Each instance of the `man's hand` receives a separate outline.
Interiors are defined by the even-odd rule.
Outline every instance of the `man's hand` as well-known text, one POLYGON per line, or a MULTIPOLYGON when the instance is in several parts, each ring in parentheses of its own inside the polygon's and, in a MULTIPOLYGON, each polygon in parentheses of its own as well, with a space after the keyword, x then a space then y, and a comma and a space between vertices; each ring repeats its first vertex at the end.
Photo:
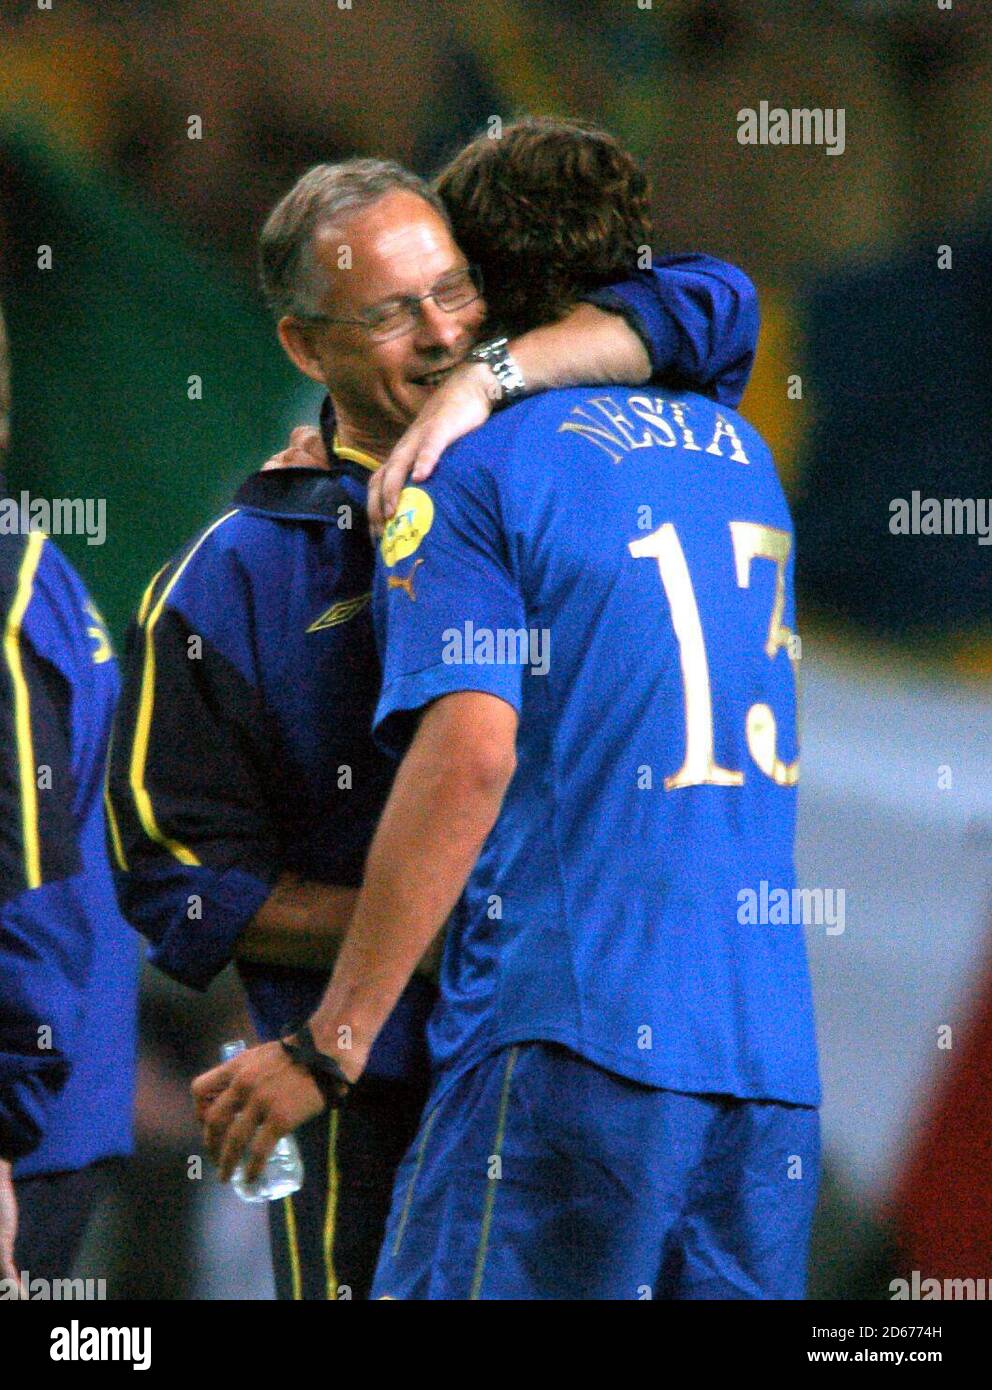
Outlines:
POLYGON ((459 438, 487 421, 501 388, 486 363, 466 362, 453 369, 422 407, 417 417, 394 447, 388 458, 371 478, 368 490, 368 510, 370 526, 375 534, 379 534, 395 511, 399 496, 408 478, 416 484, 430 477, 442 452, 459 438))
POLYGON ((19 1281, 19 1273, 15 1260, 14 1249, 17 1232, 18 1217, 16 1195, 13 1183, 11 1163, 0 1159, 0 1278, 19 1281))
POLYGON ((330 465, 319 429, 308 426, 299 426, 292 430, 288 447, 273 456, 262 466, 261 471, 272 471, 285 468, 302 467, 328 469, 330 465))
MULTIPOLYGON (((248 1050, 194 1079, 191 1089, 209 1153, 220 1170, 221 1180, 227 1182, 243 1157, 248 1182, 259 1177, 277 1141, 323 1110, 325 1100, 311 1075, 291 1060, 278 1042, 269 1042, 248 1050)), ((349 1081, 357 1080, 365 1061, 347 1055, 341 1058, 341 1067, 349 1081)))

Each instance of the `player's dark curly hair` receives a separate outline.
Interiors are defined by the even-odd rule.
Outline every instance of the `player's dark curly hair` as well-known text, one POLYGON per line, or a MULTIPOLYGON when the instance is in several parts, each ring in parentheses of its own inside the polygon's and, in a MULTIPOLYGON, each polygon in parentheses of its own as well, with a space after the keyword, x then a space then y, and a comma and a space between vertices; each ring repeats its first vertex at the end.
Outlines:
POLYGON ((527 116, 504 127, 499 137, 482 134, 461 151, 437 176, 434 186, 447 206, 456 240, 470 260, 482 267, 490 322, 512 336, 533 326, 559 319, 583 292, 624 278, 637 268, 639 250, 650 245, 652 233, 648 180, 633 158, 611 134, 579 121, 527 116))

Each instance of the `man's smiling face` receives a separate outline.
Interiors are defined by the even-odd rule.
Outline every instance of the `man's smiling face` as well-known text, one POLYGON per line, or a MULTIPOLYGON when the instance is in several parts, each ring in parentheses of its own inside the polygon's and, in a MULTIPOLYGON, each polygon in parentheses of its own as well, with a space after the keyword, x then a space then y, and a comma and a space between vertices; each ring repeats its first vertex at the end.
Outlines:
MULTIPOLYGON (((303 370, 326 385, 334 403, 343 436, 369 449, 389 450, 448 370, 462 361, 476 341, 486 310, 481 296, 459 309, 446 313, 431 299, 422 300, 416 325, 409 332, 378 342, 360 325, 332 323, 311 324, 303 331, 309 359, 303 370)), ((438 212, 414 193, 396 188, 371 205, 318 229, 313 245, 316 281, 323 289, 316 311, 335 318, 357 318, 403 296, 423 297, 448 275, 465 268, 467 263, 438 212)))

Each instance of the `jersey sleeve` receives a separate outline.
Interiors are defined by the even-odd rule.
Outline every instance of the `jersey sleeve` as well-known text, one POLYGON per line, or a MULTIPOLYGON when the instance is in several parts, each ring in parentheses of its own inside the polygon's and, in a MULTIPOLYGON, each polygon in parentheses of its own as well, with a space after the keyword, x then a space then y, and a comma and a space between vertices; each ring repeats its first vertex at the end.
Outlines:
POLYGON ((40 653, 27 631, 30 621, 43 621, 35 611, 44 601, 33 584, 42 545, 40 536, 30 538, 10 587, 2 592, 3 649, 0 658, 0 1157, 13 1160, 32 1152, 44 1134, 46 1111, 66 1082, 91 964, 92 942, 77 889, 81 862, 71 750, 71 691, 64 675, 40 653))
POLYGON ((414 730, 417 712, 436 699, 458 691, 478 691, 500 697, 519 711, 529 643, 523 601, 498 523, 499 503, 492 474, 482 467, 460 468, 450 459, 426 487, 406 487, 377 549, 373 612, 383 669, 383 683, 374 721, 376 738, 387 751, 402 756, 414 730))
POLYGON ((755 288, 743 270, 702 253, 659 258, 651 270, 639 272, 629 280, 588 293, 583 299, 622 315, 644 342, 650 356, 654 379, 671 386, 695 390, 731 407, 738 405, 751 374, 759 331, 759 311, 755 288))
POLYGON ((114 727, 107 773, 107 825, 119 903, 125 916, 151 943, 150 959, 174 979, 203 990, 233 957, 238 939, 267 898, 278 869, 277 838, 266 803, 262 775, 267 756, 267 721, 258 686, 224 646, 223 629, 250 631, 249 595, 233 555, 211 560, 187 575, 188 590, 200 593, 200 603, 223 604, 224 623, 200 624, 174 597, 182 565, 153 581, 128 636, 122 692, 114 727))

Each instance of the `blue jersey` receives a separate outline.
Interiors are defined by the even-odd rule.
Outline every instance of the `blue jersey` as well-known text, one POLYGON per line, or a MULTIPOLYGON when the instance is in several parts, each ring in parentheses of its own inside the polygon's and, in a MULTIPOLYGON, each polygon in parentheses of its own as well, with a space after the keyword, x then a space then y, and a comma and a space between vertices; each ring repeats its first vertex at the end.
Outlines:
POLYGON ((79 579, 57 548, 40 533, 0 537, 0 619, 4 627, 0 664, 0 1040, 0 1155, 16 1158, 15 1177, 79 1169, 96 1160, 130 1153, 135 1075, 138 942, 117 911, 103 833, 103 768, 119 680, 106 629, 79 579))
POLYGON ((788 509, 766 444, 740 416, 698 395, 601 388, 549 392, 513 407, 449 450, 429 484, 406 489, 379 548, 373 606, 385 665, 376 735, 396 751, 410 739, 416 710, 453 691, 483 691, 505 700, 519 712, 517 771, 448 931, 440 1004, 430 1026, 433 1061, 450 1078, 498 1047, 527 1040, 558 1041, 602 1067, 651 1086, 815 1105, 820 1097, 803 927, 795 918, 793 851, 797 763, 792 531, 788 509))

